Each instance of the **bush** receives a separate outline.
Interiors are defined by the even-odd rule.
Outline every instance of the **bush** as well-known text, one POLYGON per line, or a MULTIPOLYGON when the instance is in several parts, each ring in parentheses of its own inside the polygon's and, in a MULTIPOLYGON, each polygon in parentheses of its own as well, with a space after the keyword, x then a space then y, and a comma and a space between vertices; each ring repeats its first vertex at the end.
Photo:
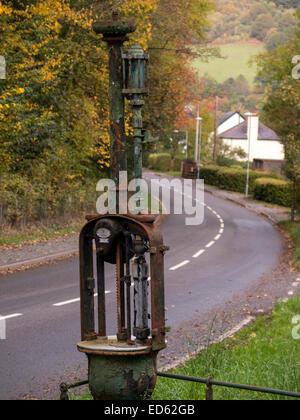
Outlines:
MULTIPOLYGON (((292 203, 292 183, 287 181, 265 178, 261 178, 256 180, 254 192, 254 197, 255 199, 287 207, 291 207, 292 203)), ((296 204, 299 209, 300 207, 300 189, 299 187, 297 194, 296 204)))
POLYGON ((50 220, 66 216, 71 217, 76 215, 80 212, 89 210, 94 208, 97 196, 94 184, 84 185, 80 182, 72 181, 59 186, 50 184, 34 183, 30 179, 17 175, 1 176, 0 187, 0 225, 5 223, 13 226, 37 221, 50 220))
POLYGON ((160 171, 168 171, 170 170, 171 160, 171 155, 167 153, 162 153, 158 154, 151 154, 148 159, 149 163, 149 168, 152 169, 160 171))
MULTIPOLYGON (((246 185, 247 171, 243 169, 238 169, 215 166, 211 165, 212 166, 206 166, 201 168, 200 173, 200 178, 204 180, 206 184, 218 187, 218 188, 231 191, 243 193, 245 192, 246 185)), ((249 193, 253 194, 255 186, 255 181, 262 177, 262 173, 258 171, 250 171, 249 182, 249 193)), ((282 177, 278 174, 267 173, 263 175, 266 178, 282 179, 282 177)))

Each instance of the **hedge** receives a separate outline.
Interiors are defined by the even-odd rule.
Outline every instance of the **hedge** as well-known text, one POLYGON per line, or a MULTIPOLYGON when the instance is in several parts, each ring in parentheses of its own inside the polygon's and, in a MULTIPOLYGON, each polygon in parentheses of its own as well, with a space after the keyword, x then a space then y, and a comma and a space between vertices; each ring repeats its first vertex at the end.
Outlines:
POLYGON ((65 182, 60 189, 52 185, 46 185, 38 183, 35 184, 31 179, 14 174, 0 177, 0 227, 6 224, 13 225, 24 225, 32 222, 48 220, 54 220, 58 218, 72 217, 90 209, 94 209, 97 198, 97 194, 93 183, 86 185, 75 181, 65 182))
POLYGON ((149 163, 149 168, 152 169, 162 171, 168 171, 170 170, 171 160, 171 155, 167 153, 161 153, 159 154, 153 154, 149 155, 148 161, 149 163))
MULTIPOLYGON (((291 207, 292 201, 292 183, 287 181, 265 178, 260 178, 255 182, 254 197, 255 199, 287 207, 291 207)), ((297 192, 296 201, 296 207, 300 209, 300 187, 297 192)))
MULTIPOLYGON (((228 168, 217 166, 203 166, 200 171, 200 178, 204 180, 206 184, 218 187, 218 188, 222 189, 236 192, 245 193, 247 175, 247 171, 243 169, 238 169, 228 168)), ((249 178, 249 193, 252 194, 254 193, 255 185, 256 180, 262 177, 262 172, 256 171, 251 170, 249 178)), ((283 179, 281 175, 272 173, 265 173, 263 176, 266 178, 283 179)))

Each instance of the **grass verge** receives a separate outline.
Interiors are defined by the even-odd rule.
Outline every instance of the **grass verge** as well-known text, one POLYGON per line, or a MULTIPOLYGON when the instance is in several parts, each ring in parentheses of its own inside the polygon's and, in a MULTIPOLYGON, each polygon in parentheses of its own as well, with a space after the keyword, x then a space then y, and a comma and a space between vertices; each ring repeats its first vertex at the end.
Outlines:
POLYGON ((290 222, 284 222, 280 223, 281 227, 288 232, 294 244, 294 248, 292 256, 292 261, 295 267, 299 270, 300 270, 300 223, 299 221, 294 223, 290 222))
MULTIPOLYGON (((300 392, 300 340, 295 340, 292 336, 293 327, 292 319, 300 313, 300 296, 286 302, 278 304, 271 315, 259 318, 254 324, 223 343, 213 345, 197 357, 175 371, 176 374, 201 377, 212 377, 218 380, 300 392)), ((156 400, 166 399, 175 400, 199 400, 204 399, 205 391, 202 385, 160 378, 153 397, 156 400)), ((266 400, 283 399, 281 397, 245 391, 234 390, 214 387, 214 396, 216 400, 266 400)))
MULTIPOLYGON (((41 222, 18 228, 4 227, 0 227, 0 247, 5 247, 16 246, 28 243, 37 243, 50 239, 73 235, 78 234, 86 221, 85 217, 86 213, 84 213, 77 218, 73 218, 66 220, 58 220, 54 222, 41 222)), ((148 213, 152 211, 156 214, 162 214, 162 206, 160 202, 157 198, 152 196, 145 191, 143 191, 143 196, 144 202, 148 207, 148 213)))
POLYGON ((41 223, 36 224, 21 228, 4 228, 0 229, 0 247, 19 245, 27 243, 33 243, 46 240, 51 239, 58 237, 67 236, 79 233, 80 230, 85 222, 83 215, 82 217, 77 219, 73 219, 67 222, 55 222, 47 224, 41 223))

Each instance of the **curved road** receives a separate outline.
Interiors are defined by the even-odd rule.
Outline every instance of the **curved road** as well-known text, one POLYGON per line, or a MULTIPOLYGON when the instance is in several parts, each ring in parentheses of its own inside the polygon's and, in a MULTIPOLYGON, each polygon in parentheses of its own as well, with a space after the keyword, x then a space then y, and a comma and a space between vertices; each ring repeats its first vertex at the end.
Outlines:
MULTIPOLYGON (((165 262, 166 276, 166 300, 168 325, 178 328, 194 317, 196 312, 199 318, 213 307, 223 304, 230 300, 234 294, 242 292, 256 283, 260 277, 275 267, 280 257, 282 249, 281 239, 277 231, 271 224, 254 214, 232 203, 206 194, 205 199, 205 218, 202 226, 190 227, 185 225, 185 216, 169 216, 162 227, 165 243, 171 246, 171 251, 167 253, 165 262)), ((56 395, 59 383, 63 380, 69 382, 73 380, 75 370, 78 378, 86 377, 86 364, 85 356, 77 352, 76 343, 80 340, 78 259, 74 258, 52 265, 48 265, 12 275, 0 277, 0 312, 2 316, 14 316, 7 319, 7 340, 0 340, 0 399, 14 399, 29 395, 38 398, 52 398, 56 395)), ((109 332, 114 334, 116 320, 115 311, 114 276, 112 268, 109 272, 107 286, 107 311, 112 314, 109 318, 109 332)), ((175 193, 175 201, 180 197, 175 193)))

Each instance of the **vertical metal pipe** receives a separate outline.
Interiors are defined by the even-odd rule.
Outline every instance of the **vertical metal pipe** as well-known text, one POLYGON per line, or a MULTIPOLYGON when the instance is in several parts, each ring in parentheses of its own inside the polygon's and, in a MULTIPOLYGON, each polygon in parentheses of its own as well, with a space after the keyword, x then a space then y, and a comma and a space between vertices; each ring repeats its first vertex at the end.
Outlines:
POLYGON ((106 313, 105 308, 106 310, 105 303, 105 274, 104 261, 101 256, 97 253, 97 274, 98 296, 98 323, 99 335, 102 337, 106 337, 106 313))
POLYGON ((131 340, 132 331, 131 322, 131 285, 130 264, 130 252, 129 245, 130 247, 129 238, 129 233, 128 233, 125 238, 126 246, 126 295, 127 315, 127 338, 130 342, 131 340))
POLYGON ((125 122, 124 117, 125 112, 124 97, 122 93, 123 81, 122 50, 121 50, 123 42, 120 40, 109 43, 109 67, 110 81, 109 85, 110 119, 110 131, 111 153, 111 177, 119 186, 119 171, 127 171, 126 144, 125 122))
POLYGON ((87 229, 81 232, 80 239, 80 279, 81 301, 81 333, 83 341, 95 338, 96 335, 95 330, 94 295, 94 291, 95 283, 94 285, 93 258, 93 242, 90 231, 89 233, 87 229))
POLYGON ((125 110, 124 97, 122 92, 123 86, 123 76, 122 45, 127 39, 127 34, 135 32, 137 26, 132 22, 123 22, 119 21, 118 12, 113 12, 113 20, 110 22, 94 23, 93 28, 96 33, 103 35, 103 41, 107 42, 109 53, 109 95, 110 117, 110 159, 111 177, 115 182, 119 186, 119 171, 127 171, 126 146, 125 117, 125 110))
POLYGON ((122 242, 119 240, 117 247, 116 263, 117 267, 117 305, 118 327, 118 331, 117 336, 119 341, 126 341, 127 335, 125 325, 125 307, 124 305, 125 301, 124 278, 124 270, 122 246, 122 242))

